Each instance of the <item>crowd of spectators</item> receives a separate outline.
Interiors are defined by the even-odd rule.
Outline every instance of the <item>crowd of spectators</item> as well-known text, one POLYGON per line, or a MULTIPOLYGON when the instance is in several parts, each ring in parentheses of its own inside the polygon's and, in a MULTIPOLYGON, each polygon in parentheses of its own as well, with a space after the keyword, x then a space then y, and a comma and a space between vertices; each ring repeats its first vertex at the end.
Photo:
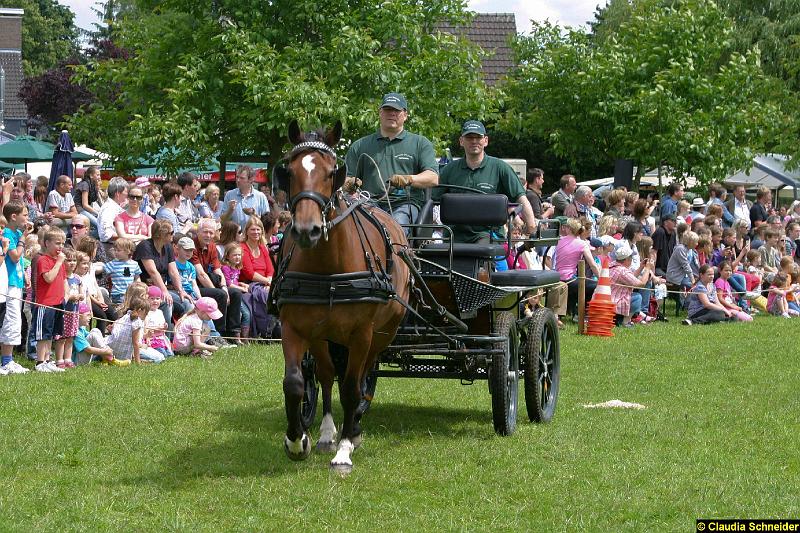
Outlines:
MULTIPOLYGON (((281 326, 265 305, 274 273, 274 259, 283 229, 291 222, 284 195, 275 198, 256 189, 254 169, 241 165, 236 172, 236 187, 223 195, 215 183, 203 189, 196 175, 184 172, 176 180, 157 185, 142 177, 130 181, 116 176, 103 188, 98 168, 90 167, 77 185, 67 176, 58 177, 54 191, 47 191, 47 178, 18 173, 3 184, 0 250, 4 263, 0 268, 0 374, 25 373, 29 369, 12 360, 15 347, 27 354, 40 372, 60 372, 87 361, 124 367, 132 361, 159 362, 178 353, 208 356, 216 350, 254 338, 279 337, 281 326)), ((644 197, 620 187, 600 194, 577 184, 574 175, 562 176, 559 189, 548 198, 542 193, 543 172, 532 168, 526 181, 526 195, 537 219, 561 218, 562 238, 550 249, 513 249, 507 267, 556 269, 562 283, 549 292, 547 304, 563 319, 576 313, 579 262, 586 262, 586 295, 591 298, 604 264, 608 268, 619 327, 631 327, 664 318, 664 299, 671 297, 687 312, 686 325, 732 320, 749 321, 758 311, 790 318, 800 315, 800 270, 797 263, 800 240, 800 202, 776 209, 770 189, 759 188, 752 203, 739 185, 730 194, 721 184, 710 185, 708 202, 699 197, 687 202, 682 185, 673 182, 661 198, 656 193, 644 197)), ((511 228, 519 236, 523 227, 511 228)))
POLYGON ((559 272, 563 285, 549 291, 547 304, 559 315, 559 321, 576 312, 579 260, 585 260, 587 301, 592 296, 604 257, 608 258, 612 299, 616 308, 618 326, 628 327, 667 319, 663 312, 666 298, 671 298, 688 314, 683 323, 689 325, 732 320, 749 321, 758 311, 790 318, 800 315, 800 259, 797 254, 800 241, 800 200, 787 207, 774 207, 771 190, 762 187, 755 192, 755 202, 747 200, 745 186, 735 186, 731 194, 719 183, 710 184, 708 202, 698 195, 689 202, 684 199, 684 186, 677 182, 671 183, 662 197, 652 194, 645 197, 622 188, 609 189, 598 195, 588 187, 578 186, 573 175, 561 177, 559 189, 546 202, 541 193, 542 171, 534 168, 528 174, 527 187, 533 195, 539 213, 561 214, 562 236, 558 244, 547 251, 538 250, 545 257, 535 257, 537 250, 526 252, 526 263, 539 264, 559 272))
POLYGON ((90 167, 76 185, 69 176, 58 177, 54 191, 47 191, 47 177, 32 179, 27 173, 18 173, 3 183, 0 252, 4 262, 0 267, 0 375, 26 373, 30 369, 13 360, 15 348, 32 360, 38 372, 62 372, 78 364, 93 361, 107 365, 126 366, 132 362, 159 362, 178 353, 207 357, 217 350, 257 339, 281 335, 277 319, 268 315, 264 306, 274 272, 275 246, 291 216, 280 212, 278 202, 254 187, 255 170, 243 164, 236 170, 236 187, 221 200, 219 186, 212 184, 203 190, 199 179, 192 173, 182 173, 176 180, 157 185, 142 177, 130 181, 116 176, 103 188, 98 168, 90 167))

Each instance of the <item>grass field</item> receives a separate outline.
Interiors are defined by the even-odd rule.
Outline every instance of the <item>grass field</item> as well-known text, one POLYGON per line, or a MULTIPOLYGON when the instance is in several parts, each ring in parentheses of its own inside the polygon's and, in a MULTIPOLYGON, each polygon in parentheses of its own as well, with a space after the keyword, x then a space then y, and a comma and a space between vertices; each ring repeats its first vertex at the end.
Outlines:
POLYGON ((521 421, 514 436, 504 438, 493 435, 488 390, 484 382, 465 387, 454 381, 384 379, 379 382, 375 402, 365 418, 365 445, 354 454, 355 472, 345 479, 328 471, 329 456, 314 455, 304 463, 290 463, 283 453, 282 359, 279 347, 254 347, 232 350, 211 360, 175 359, 162 365, 133 368, 81 368, 62 374, 0 377, 4 408, 0 422, 0 531, 244 531, 353 529, 359 531, 499 530, 564 531, 692 531, 696 517, 796 517, 800 515, 800 413, 797 321, 758 317, 752 324, 682 327, 676 321, 621 331, 612 339, 578 337, 570 327, 562 334, 562 389, 554 422, 540 426, 521 421), (612 399, 638 402, 648 406, 642 411, 585 409, 583 405, 612 399))

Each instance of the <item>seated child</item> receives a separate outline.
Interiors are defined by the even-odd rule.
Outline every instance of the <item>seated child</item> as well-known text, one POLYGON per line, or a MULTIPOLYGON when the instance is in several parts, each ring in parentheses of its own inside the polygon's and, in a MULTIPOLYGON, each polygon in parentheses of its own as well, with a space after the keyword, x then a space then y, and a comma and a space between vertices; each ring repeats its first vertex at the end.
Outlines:
POLYGON ((750 322, 754 319, 740 307, 736 303, 730 283, 730 281, 733 271, 730 261, 726 260, 722 260, 718 266, 719 277, 715 280, 714 285, 717 295, 718 302, 724 307, 733 313, 733 317, 740 321, 750 322))
POLYGON ((197 274, 195 266, 191 261, 195 248, 194 241, 188 237, 182 237, 178 241, 175 247, 175 262, 181 282, 181 287, 176 288, 178 292, 170 291, 176 301, 181 302, 183 307, 182 311, 185 312, 192 309, 194 300, 200 298, 200 291, 197 282, 197 274))
POLYGON ((688 318, 683 321, 684 325, 701 324, 707 324, 729 320, 733 315, 732 311, 722 305, 718 302, 716 289, 713 284, 714 272, 714 268, 709 264, 701 266, 698 270, 698 281, 689 293, 687 300, 688 318))
POLYGON ((788 309, 800 312, 800 307, 796 295, 798 288, 796 284, 796 280, 797 276, 796 271, 798 267, 791 256, 783 256, 780 262, 780 272, 784 273, 787 276, 789 280, 786 293, 786 297, 788 309))
POLYGON ((124 315, 114 323, 111 334, 108 339, 108 345, 113 351, 116 358, 124 360, 132 360, 137 363, 143 360, 157 363, 164 361, 164 356, 158 351, 143 344, 144 319, 149 311, 150 307, 148 300, 140 296, 135 296, 130 299, 129 308, 123 309, 124 315))
MULTIPOLYGON (((225 246, 224 251, 221 269, 226 281, 228 287, 240 290, 243 293, 248 293, 249 285, 239 280, 242 266, 242 251, 240 243, 232 242, 225 246)), ((251 316, 251 312, 244 301, 242 301, 241 310, 241 330, 239 335, 239 339, 247 339, 249 336, 251 316)))
POLYGON ((88 330, 90 324, 93 316, 91 310, 91 306, 85 302, 81 302, 78 307, 79 328, 73 339, 73 356, 77 364, 82 364, 87 363, 93 360, 101 360, 103 364, 115 366, 126 366, 130 365, 130 360, 120 360, 115 358, 112 350, 107 344, 100 330, 96 328, 88 330))
POLYGON ((800 315, 798 312, 788 307, 787 294, 791 290, 790 279, 784 272, 777 272, 773 277, 771 285, 768 290, 768 298, 767 308, 770 313, 774 315, 779 315, 785 318, 789 318, 800 315))
POLYGON ((202 297, 196 300, 194 309, 185 314, 178 322, 175 327, 174 342, 174 351, 178 354, 188 354, 202 356, 207 356, 216 351, 217 347, 207 343, 210 333, 210 329, 204 322, 221 318, 222 314, 219 310, 215 300, 208 297, 202 297))
POLYGON ((150 286, 147 290, 147 294, 149 305, 149 311, 144 321, 145 327, 145 341, 147 345, 161 353, 165 358, 175 356, 170 342, 166 335, 168 327, 163 314, 160 310, 162 302, 162 292, 160 288, 156 286, 150 286))
POLYGON ((119 238, 114 243, 111 251, 115 259, 104 264, 104 271, 110 276, 112 283, 110 295, 112 303, 117 305, 122 304, 125 294, 128 288, 133 282, 138 280, 141 273, 141 269, 136 261, 132 260, 132 256, 135 249, 133 241, 123 238, 119 238))

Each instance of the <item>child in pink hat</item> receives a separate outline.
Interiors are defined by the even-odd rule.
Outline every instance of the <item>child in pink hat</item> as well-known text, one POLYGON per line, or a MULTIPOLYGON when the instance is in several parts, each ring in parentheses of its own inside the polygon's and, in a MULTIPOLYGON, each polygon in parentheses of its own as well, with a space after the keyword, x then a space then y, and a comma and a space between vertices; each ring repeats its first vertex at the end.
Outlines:
POLYGON ((170 341, 166 335, 168 326, 163 314, 160 309, 162 302, 163 295, 161 289, 157 286, 149 286, 147 293, 149 307, 149 311, 144 320, 145 328, 144 338, 147 345, 161 353, 166 358, 174 356, 174 352, 170 341))
POLYGON ((210 329, 205 323, 211 320, 215 320, 222 317, 215 300, 208 297, 201 297, 196 300, 194 309, 186 313, 178 322, 175 327, 174 341, 173 346, 175 353, 188 355, 209 356, 218 349, 207 342, 210 334, 210 329))

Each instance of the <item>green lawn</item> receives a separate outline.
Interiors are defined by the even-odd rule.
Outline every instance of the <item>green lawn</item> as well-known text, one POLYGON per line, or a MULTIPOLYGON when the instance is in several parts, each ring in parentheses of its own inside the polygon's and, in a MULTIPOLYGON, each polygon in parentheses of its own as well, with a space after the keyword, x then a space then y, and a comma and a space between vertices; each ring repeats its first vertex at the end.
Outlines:
POLYGON ((81 368, 62 374, 0 377, 4 408, 0 425, 0 531, 154 531, 158 530, 237 531, 354 529, 359 531, 462 530, 600 531, 693 530, 696 517, 798 517, 800 484, 798 322, 759 316, 754 323, 687 327, 672 322, 620 331, 611 339, 577 336, 569 325, 562 337, 562 389, 554 422, 540 426, 521 421, 513 437, 496 437, 492 430, 489 393, 484 382, 465 387, 454 381, 384 379, 379 382, 375 403, 365 419, 365 445, 354 454, 355 472, 345 479, 328 471, 329 456, 314 455, 304 463, 291 463, 283 453, 282 359, 279 348, 255 347, 229 351, 210 360, 176 359, 159 366, 131 368, 81 368), (639 402, 648 407, 642 411, 585 409, 583 405, 612 399, 639 402))

